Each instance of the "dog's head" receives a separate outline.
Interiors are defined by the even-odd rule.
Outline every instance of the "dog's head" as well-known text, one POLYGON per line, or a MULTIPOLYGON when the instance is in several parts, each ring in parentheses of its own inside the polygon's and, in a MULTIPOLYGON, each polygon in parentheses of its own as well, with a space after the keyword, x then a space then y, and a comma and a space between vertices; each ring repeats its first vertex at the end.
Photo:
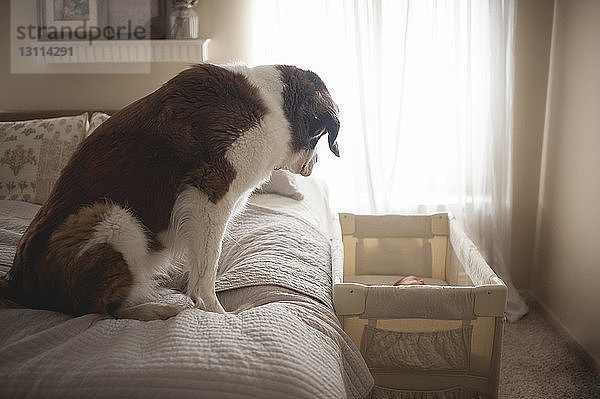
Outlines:
POLYGON ((316 145, 320 138, 327 133, 330 150, 339 157, 338 145, 336 141, 340 125, 337 106, 332 99, 323 81, 313 72, 286 65, 278 65, 283 85, 283 107, 290 126, 291 134, 290 155, 281 168, 305 176, 309 176, 317 159, 316 145))

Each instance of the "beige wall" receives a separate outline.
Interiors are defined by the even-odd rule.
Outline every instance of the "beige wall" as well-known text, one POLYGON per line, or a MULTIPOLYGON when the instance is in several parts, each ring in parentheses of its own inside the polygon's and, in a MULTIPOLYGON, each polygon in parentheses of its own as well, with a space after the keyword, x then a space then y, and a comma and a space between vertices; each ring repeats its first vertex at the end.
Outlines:
POLYGON ((600 2, 596 0, 557 0, 552 50, 548 109, 539 215, 539 227, 532 284, 534 294, 570 335, 600 364, 600 243, 598 226, 600 226, 600 44, 600 2))
MULTIPOLYGON (((187 67, 186 63, 153 63, 149 74, 87 74, 83 75, 69 74, 10 74, 10 0, 0 0, 0 52, 3 56, 0 60, 0 110, 110 109, 118 109, 154 90, 179 71, 187 67)), ((210 62, 222 63, 247 59, 247 31, 248 23, 245 17, 249 2, 244 0, 201 0, 198 8, 201 36, 214 39, 209 48, 210 62)))
POLYGON ((515 30, 515 78, 514 111, 513 164, 513 211, 511 253, 511 273, 516 287, 525 289, 530 287, 533 264, 533 250, 535 239, 536 215, 538 197, 547 86, 554 0, 519 0, 515 30))

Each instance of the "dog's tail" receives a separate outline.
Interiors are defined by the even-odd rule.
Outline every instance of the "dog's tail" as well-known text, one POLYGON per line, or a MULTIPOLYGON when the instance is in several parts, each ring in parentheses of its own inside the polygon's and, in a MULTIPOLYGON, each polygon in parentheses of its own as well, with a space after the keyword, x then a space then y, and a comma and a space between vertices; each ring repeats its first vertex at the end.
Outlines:
POLYGON ((0 277, 0 309, 13 308, 22 308, 24 307, 11 299, 10 290, 8 282, 4 277, 0 277))

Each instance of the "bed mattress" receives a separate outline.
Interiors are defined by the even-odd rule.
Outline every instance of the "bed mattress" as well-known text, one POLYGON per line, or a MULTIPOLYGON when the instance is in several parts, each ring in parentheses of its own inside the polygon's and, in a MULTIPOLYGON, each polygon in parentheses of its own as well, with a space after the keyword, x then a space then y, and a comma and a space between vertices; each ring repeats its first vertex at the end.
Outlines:
MULTIPOLYGON (((311 179, 301 179, 300 183, 305 199, 300 201, 271 194, 255 195, 243 214, 231 225, 223 246, 217 285, 219 299, 226 310, 247 309, 237 314, 216 314, 189 308, 169 320, 145 322, 91 314, 76 318, 51 311, 27 309, 0 309, 0 397, 77 397, 280 398, 365 398, 372 388, 373 380, 358 350, 341 328, 333 310, 332 299, 329 211, 324 185, 311 179)), ((0 201, 0 273, 4 274, 10 266, 18 239, 39 207, 24 202, 0 201)), ((175 276, 170 283, 174 286, 181 283, 175 276)))

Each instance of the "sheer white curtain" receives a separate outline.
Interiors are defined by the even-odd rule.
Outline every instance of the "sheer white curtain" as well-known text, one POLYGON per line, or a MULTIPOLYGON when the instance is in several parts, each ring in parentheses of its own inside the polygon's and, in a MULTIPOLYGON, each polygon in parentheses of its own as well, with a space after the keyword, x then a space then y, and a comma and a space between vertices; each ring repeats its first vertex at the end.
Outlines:
POLYGON ((288 63, 313 70, 322 77, 340 108, 341 128, 338 138, 341 155, 340 160, 327 155, 326 140, 319 144, 321 155, 314 172, 328 181, 333 205, 337 210, 359 213, 425 212, 449 210, 461 221, 490 264, 509 286, 508 320, 516 320, 528 310, 511 283, 507 262, 510 257, 510 238, 512 187, 511 154, 512 120, 514 0, 302 0, 254 0, 252 20, 252 64, 288 63))

